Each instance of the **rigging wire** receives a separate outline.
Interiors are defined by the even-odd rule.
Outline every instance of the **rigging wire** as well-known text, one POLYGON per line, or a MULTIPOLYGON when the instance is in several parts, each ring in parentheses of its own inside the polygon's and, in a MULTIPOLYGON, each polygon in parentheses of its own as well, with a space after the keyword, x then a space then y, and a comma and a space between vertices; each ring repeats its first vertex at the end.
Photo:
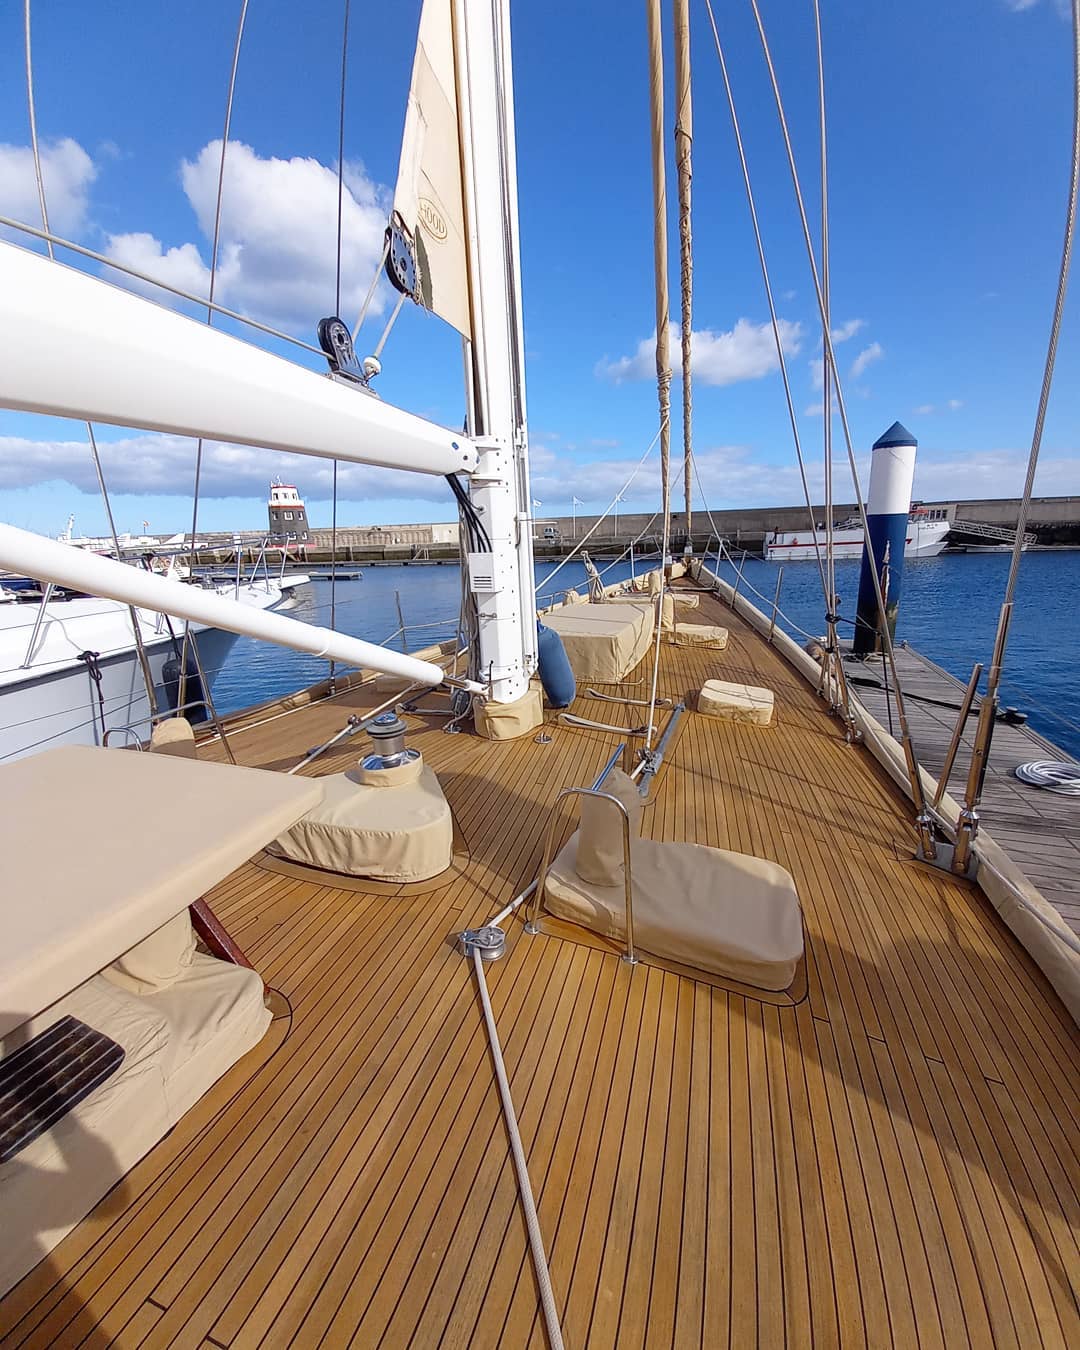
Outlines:
MULTIPOLYGON (((206 323, 209 328, 213 325, 215 291, 219 258, 224 176, 240 53, 249 0, 241 0, 240 10, 229 77, 217 182, 206 310, 206 323)), ((204 438, 200 436, 196 442, 190 539, 190 555, 195 558, 198 512, 199 508, 204 438)), ((178 702, 183 705, 186 695, 188 649, 194 644, 190 623, 185 620, 180 661, 178 702)))
POLYGON ((666 420, 660 426, 645 451, 621 488, 611 500, 608 506, 582 538, 576 542, 571 551, 535 588, 537 592, 543 594, 544 590, 555 576, 570 562, 621 500, 661 437, 662 433, 668 424, 666 420))
MULTIPOLYGON (((769 76, 806 248, 809 267, 822 324, 823 352, 832 369, 837 404, 858 511, 865 538, 870 536, 866 510, 842 384, 836 364, 832 335, 828 324, 819 273, 787 119, 771 52, 757 0, 750 0, 769 76)), ((895 655, 893 638, 886 620, 886 606, 880 578, 876 568, 869 568, 880 624, 881 642, 890 664, 898 716, 922 851, 930 859, 937 855, 921 775, 909 722, 907 718, 895 655)), ((712 16, 711 0, 705 1, 712 16)))
POLYGON ((320 358, 325 366, 325 353, 319 348, 295 336, 218 303, 208 301, 207 297, 181 288, 49 230, 40 228, 0 213, 0 226, 25 234, 58 248, 63 248, 89 260, 209 310, 220 316, 254 329, 282 342, 290 344, 320 358))
MULTIPOLYGON (((343 199, 344 195, 344 152, 348 41, 350 10, 350 0, 344 0, 339 105, 337 181, 335 281, 335 300, 333 313, 339 316, 341 307, 343 199)), ((338 492, 339 464, 336 456, 333 460, 332 478, 331 570, 330 575, 330 629, 336 631, 337 586, 338 572, 338 492)), ((328 677, 331 694, 336 691, 336 661, 330 660, 328 677)))
MULTIPOLYGON (((828 160, 825 82, 820 0, 813 0, 816 42, 819 115, 819 150, 820 172, 822 284, 824 306, 824 325, 831 328, 831 274, 828 160)), ((823 347, 823 425, 825 544, 826 571, 828 582, 826 601, 827 613, 835 612, 835 559, 833 532, 832 397, 832 365, 823 347)))
MULTIPOLYGON (((29 129, 39 207, 44 231, 49 233, 49 221, 36 117, 36 102, 33 78, 31 0, 24 0, 24 29, 25 71, 29 129)), ((121 561, 121 551, 110 499, 92 424, 88 419, 85 424, 100 493, 106 514, 117 561, 121 561)), ((136 651, 151 713, 157 713, 158 707, 153 678, 135 607, 129 604, 128 609, 136 651)), ((54 244, 47 239, 46 243, 49 259, 55 263, 54 244)), ((104 720, 104 705, 102 701, 102 716, 104 720)), ((102 734, 106 730, 102 722, 102 734)))
POLYGON ((647 0, 646 7, 649 49, 649 80, 653 197, 654 280, 656 304, 656 365, 660 436, 661 485, 663 518, 662 535, 661 583, 657 604, 658 608, 645 747, 646 754, 650 751, 655 730, 654 719, 658 686, 665 572, 670 543, 671 518, 670 503, 670 390, 672 375, 669 351, 670 330, 668 280, 667 206, 665 168, 663 57, 662 25, 659 0, 647 0))
MULTIPOLYGON (((823 385, 823 437, 825 532, 825 560, 828 583, 826 601, 826 648, 821 665, 823 690, 831 676, 835 681, 848 738, 853 738, 854 724, 850 708, 848 686, 837 638, 836 621, 837 606, 833 528, 832 401, 833 373, 830 348, 826 350, 823 337, 822 377, 823 385)), ((816 42, 819 114, 819 147, 821 214, 821 268, 823 303, 823 329, 831 330, 831 265, 829 235, 828 153, 823 41, 819 0, 813 0, 816 42)))
POLYGON ((957 865, 964 864, 978 828, 977 806, 988 759, 995 712, 1026 529, 1054 372, 1071 265, 1080 181, 1080 0, 1072 0, 1073 120, 1070 175, 1061 258, 1044 370, 1009 569, 976 734, 965 791, 956 851, 957 865))
POLYGON ((680 289, 684 494, 685 523, 687 539, 692 542, 692 487, 689 466, 692 453, 692 359, 693 261, 691 206, 693 134, 690 29, 688 0, 674 0, 676 105, 675 150, 678 185, 680 252, 680 289))
MULTIPOLYGON (((206 324, 213 326, 214 302, 219 257, 225 164, 230 132, 239 59, 249 0, 242 0, 234 45, 228 87, 217 182, 206 310, 206 324)), ((199 436, 196 447, 190 548, 193 556, 195 548, 204 439, 199 436)), ((188 637, 188 625, 185 625, 185 656, 188 637)))
POLYGON ((727 65, 714 14, 711 0, 705 2, 712 30, 741 169, 770 318, 803 492, 807 506, 810 530, 825 604, 829 608, 829 589, 806 470, 801 438, 775 301, 742 133, 727 65))
POLYGON ((389 254, 390 244, 390 234, 387 230, 379 262, 376 266, 368 289, 352 332, 352 339, 355 344, 376 292, 378 283, 389 254))

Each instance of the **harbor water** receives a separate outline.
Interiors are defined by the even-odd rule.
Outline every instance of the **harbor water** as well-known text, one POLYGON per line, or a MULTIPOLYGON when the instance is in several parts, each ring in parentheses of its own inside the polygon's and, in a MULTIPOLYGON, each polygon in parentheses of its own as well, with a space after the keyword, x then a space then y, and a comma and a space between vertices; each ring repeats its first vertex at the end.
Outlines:
MULTIPOLYGON (((1002 689, 1002 701, 1027 713, 1032 726, 1070 755, 1080 757, 1080 551, 1027 552, 1022 561, 1002 689)), ((975 661, 989 662, 1009 560, 1008 554, 985 552, 906 561, 897 635, 966 683, 975 661)), ((456 565, 413 564, 373 567, 336 582, 335 627, 347 633, 401 649, 415 649, 455 636, 461 582, 456 565), (403 619, 408 628, 404 640, 399 631, 403 619)), ((295 691, 327 676, 327 662, 241 638, 234 644, 222 668, 211 677, 219 712, 232 711, 295 691)), ((778 623, 801 642, 822 632, 824 610, 818 569, 812 561, 784 566, 778 623)), ((770 613, 779 569, 777 565, 748 557, 742 564, 740 585, 760 608, 770 613)), ((331 584, 321 575, 300 591, 290 617, 329 626, 331 621, 331 584)), ((836 563, 842 637, 851 635, 860 563, 852 560, 836 563)), ((538 563, 535 574, 542 605, 552 602, 549 593, 586 583, 583 565, 571 560, 549 586, 544 583, 556 564, 538 563)), ((630 576, 630 562, 619 562, 604 573, 608 584, 630 576)), ((718 569, 725 580, 735 581, 735 570, 726 562, 718 569)))

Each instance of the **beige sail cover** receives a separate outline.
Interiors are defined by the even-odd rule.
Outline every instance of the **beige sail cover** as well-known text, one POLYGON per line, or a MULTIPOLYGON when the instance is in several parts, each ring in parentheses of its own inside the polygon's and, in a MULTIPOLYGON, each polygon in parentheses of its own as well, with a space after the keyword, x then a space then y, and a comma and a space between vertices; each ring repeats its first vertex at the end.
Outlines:
POLYGON ((418 272, 417 301, 469 338, 471 331, 464 211, 451 6, 447 0, 424 0, 410 88, 393 210, 413 238, 418 272))

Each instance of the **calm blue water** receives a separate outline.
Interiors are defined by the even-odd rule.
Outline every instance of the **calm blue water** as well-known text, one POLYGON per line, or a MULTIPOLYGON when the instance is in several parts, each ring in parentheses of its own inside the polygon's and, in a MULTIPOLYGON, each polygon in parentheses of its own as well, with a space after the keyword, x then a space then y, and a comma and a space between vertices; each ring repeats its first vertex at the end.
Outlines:
MULTIPOLYGON (((1003 701, 1028 711, 1032 725, 1072 756, 1080 756, 1080 551, 1027 553, 1022 562, 1002 690, 1003 701)), ((959 554, 906 562, 897 635, 965 681, 975 660, 989 661, 1009 559, 1007 554, 959 554)), ((362 580, 338 582, 336 627, 355 636, 383 643, 399 625, 395 591, 407 625, 431 624, 409 636, 414 649, 454 635, 460 590, 456 565, 366 568, 362 580)), ((226 712, 291 692, 325 677, 327 662, 240 638, 212 682, 219 711, 226 712)), ((823 609, 818 570, 813 562, 785 566, 780 603, 790 631, 802 640, 797 628, 820 633, 823 609)), ((330 626, 330 582, 317 580, 303 590, 289 616, 330 626)), ((742 570, 746 581, 769 599, 752 598, 768 612, 776 586, 777 565, 749 559, 742 570)), ((860 564, 853 560, 836 564, 842 614, 853 616, 860 564)), ((573 561, 561 570, 555 586, 584 584, 584 567, 573 561)), ((606 583, 630 575, 628 562, 605 574, 606 583)), ((553 563, 536 566, 538 585, 552 571, 553 563)), ((720 574, 734 581, 733 569, 725 564, 720 574)))

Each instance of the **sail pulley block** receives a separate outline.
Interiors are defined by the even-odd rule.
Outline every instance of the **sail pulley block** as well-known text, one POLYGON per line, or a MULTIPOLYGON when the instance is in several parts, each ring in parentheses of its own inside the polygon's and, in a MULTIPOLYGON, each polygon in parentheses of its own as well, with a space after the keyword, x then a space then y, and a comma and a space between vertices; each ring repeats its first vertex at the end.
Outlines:
POLYGON ((395 211, 387 227, 385 236, 386 256, 385 270, 388 278, 395 289, 419 303, 419 272, 413 240, 395 211))
POLYGON ((366 357, 362 363, 357 358, 351 334, 347 325, 339 316, 329 316, 320 320, 318 326, 318 341, 327 358, 332 376, 345 382, 357 384, 374 395, 374 390, 370 390, 370 381, 381 372, 381 364, 375 356, 366 357))

